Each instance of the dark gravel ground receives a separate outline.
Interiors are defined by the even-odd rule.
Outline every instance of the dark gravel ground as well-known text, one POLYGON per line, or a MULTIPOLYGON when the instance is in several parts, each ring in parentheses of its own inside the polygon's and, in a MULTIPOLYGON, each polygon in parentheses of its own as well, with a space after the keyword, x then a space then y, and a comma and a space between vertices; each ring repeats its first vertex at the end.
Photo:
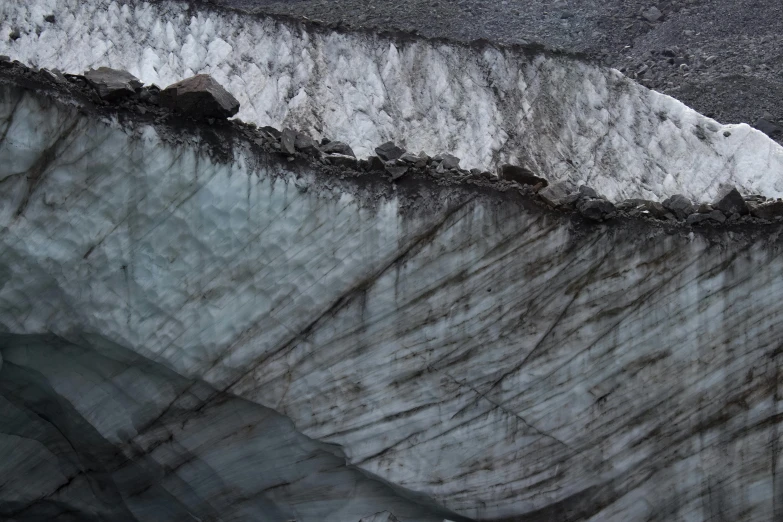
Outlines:
POLYGON ((603 64, 615 67, 649 87, 676 97, 695 109, 724 123, 746 122, 754 124, 762 117, 774 124, 767 132, 780 140, 783 136, 783 128, 777 136, 774 126, 783 122, 783 0, 670 0, 658 2, 647 0, 402 0, 394 1, 338 0, 210 0, 215 4, 255 11, 299 16, 356 27, 374 27, 418 32, 426 36, 465 40, 482 38, 499 43, 540 43, 548 47, 584 53, 603 64))

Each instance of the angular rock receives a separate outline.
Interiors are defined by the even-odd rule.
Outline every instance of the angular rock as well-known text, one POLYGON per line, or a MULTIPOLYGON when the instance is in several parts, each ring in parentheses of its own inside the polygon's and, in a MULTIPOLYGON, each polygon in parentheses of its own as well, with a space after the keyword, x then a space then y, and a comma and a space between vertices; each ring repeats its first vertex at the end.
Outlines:
POLYGON ((321 151, 327 154, 338 154, 356 157, 351 147, 344 142, 336 141, 332 141, 322 145, 320 148, 321 151))
POLYGON ((557 182, 541 189, 538 194, 548 205, 555 207, 563 207, 572 206, 579 198, 578 194, 574 189, 573 185, 567 182, 557 182))
POLYGON ((751 215, 758 218, 772 221, 778 217, 783 216, 783 201, 779 200, 769 201, 751 207, 751 215))
POLYGON ((698 208, 697 212, 703 214, 707 214, 712 213, 714 209, 712 205, 708 203, 701 203, 698 208))
POLYGON ((690 215, 686 218, 686 223, 689 225, 693 225, 707 221, 721 223, 725 223, 727 219, 725 215, 720 211, 714 210, 708 213, 694 213, 690 215))
POLYGON ((399 166, 385 165, 385 171, 391 175, 393 181, 398 179, 405 175, 408 171, 410 167, 403 166, 399 166))
POLYGON ((450 154, 443 154, 441 164, 445 169, 452 170, 459 168, 460 159, 457 157, 450 154))
POLYGON ((663 14, 656 6, 653 6, 643 12, 642 16, 649 22, 656 22, 662 18, 663 14))
POLYGON ((747 215, 750 211, 746 202, 734 186, 724 186, 719 189, 718 196, 713 206, 715 209, 719 210, 728 216, 732 214, 747 215))
POLYGON ((667 199, 662 202, 664 208, 672 212, 677 219, 683 220, 695 212, 695 208, 691 201, 685 196, 680 194, 676 194, 667 199))
POLYGON ((306 154, 313 155, 317 154, 319 150, 317 143, 309 136, 305 134, 301 133, 296 133, 295 142, 295 149, 302 152, 306 154))
POLYGON ((419 157, 418 156, 408 152, 407 152, 401 156, 397 161, 402 162, 406 164, 414 164, 418 162, 419 161, 419 157))
POLYGON ((237 114, 240 106, 239 102, 215 80, 208 74, 200 74, 170 85, 160 93, 161 104, 168 107, 177 109, 194 118, 229 118, 237 114))
POLYGON ((405 150, 397 146, 393 142, 389 141, 376 147, 375 150, 376 154, 384 161, 392 161, 397 159, 401 157, 405 152, 405 150))
POLYGON ((385 167, 385 163, 377 156, 370 156, 367 158, 368 164, 368 168, 372 171, 384 171, 385 167))
POLYGON ((514 181, 523 185, 537 185, 542 184, 545 188, 548 184, 547 180, 536 175, 529 169, 525 167, 505 164, 499 168, 499 175, 502 180, 514 181))
POLYGON ((626 210, 632 216, 641 216, 652 217, 659 220, 674 219, 674 216, 667 210, 663 206, 660 202, 640 199, 633 199, 631 200, 627 200, 617 205, 618 210, 626 210))
POLYGON ((599 197, 598 193, 590 187, 585 185, 580 185, 578 191, 580 198, 585 198, 594 199, 599 197))
POLYGON ((339 154, 331 154, 326 156, 327 162, 333 165, 351 168, 356 168, 357 164, 357 160, 354 156, 339 154))
POLYGON ((261 130, 265 132, 271 137, 278 140, 281 138, 282 132, 276 128, 271 126, 263 126, 265 127, 261 127, 261 130))
POLYGON ((141 88, 143 84, 138 78, 125 71, 117 70, 106 67, 101 67, 94 70, 93 69, 86 71, 84 76, 89 83, 102 99, 109 100, 114 100, 135 94, 136 90, 141 88))
POLYGON ((783 136, 783 126, 777 124, 765 118, 759 118, 754 125, 755 128, 773 138, 777 138, 783 136))
POLYGON ((295 146, 297 134, 294 130, 288 128, 284 128, 280 136, 282 151, 290 155, 294 155, 296 151, 296 147, 295 146))
POLYGON ((581 215, 588 219, 595 221, 602 221, 614 217, 616 210, 615 206, 609 201, 602 199, 590 199, 588 200, 581 200, 577 205, 577 209, 581 215))

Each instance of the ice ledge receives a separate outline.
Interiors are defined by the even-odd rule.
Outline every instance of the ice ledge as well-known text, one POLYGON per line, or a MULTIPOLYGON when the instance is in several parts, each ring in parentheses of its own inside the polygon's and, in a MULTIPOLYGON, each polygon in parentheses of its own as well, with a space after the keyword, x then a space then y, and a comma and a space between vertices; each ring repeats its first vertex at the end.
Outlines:
POLYGON ((0 5, 0 31, 18 30, 17 40, 0 40, 0 51, 29 64, 77 73, 99 64, 127 70, 146 82, 166 85, 197 73, 210 73, 242 102, 240 118, 255 124, 306 129, 347 142, 360 157, 370 155, 376 145, 390 139, 413 151, 448 151, 463 159, 464 166, 488 169, 504 163, 522 164, 550 180, 590 185, 614 201, 634 197, 661 201, 679 192, 693 200, 714 200, 722 184, 733 184, 743 193, 783 197, 783 147, 744 124, 724 126, 693 111, 674 99, 646 89, 613 71, 557 54, 485 44, 468 45, 403 35, 334 30, 309 23, 239 13, 178 2, 128 3, 105 0, 33 0, 0 5), (57 13, 56 22, 46 22, 46 14, 57 13))
MULTIPOLYGON (((140 87, 135 94, 111 99, 103 98, 84 76, 39 70, 0 58, 0 83, 27 89, 112 121, 128 124, 152 124, 162 139, 176 146, 198 139, 204 151, 217 161, 228 164, 236 160, 238 149, 255 150, 257 162, 277 161, 285 165, 305 165, 329 179, 350 179, 369 189, 370 196, 362 189, 364 199, 374 200, 378 197, 391 197, 402 186, 424 183, 440 186, 459 186, 468 190, 491 194, 495 197, 519 199, 526 206, 537 206, 543 210, 570 216, 585 224, 604 222, 614 226, 632 220, 671 232, 693 229, 700 233, 708 233, 709 229, 729 227, 738 230, 762 229, 783 221, 783 202, 770 200, 760 195, 742 196, 725 185, 720 199, 713 204, 694 204, 683 196, 668 198, 663 204, 649 200, 633 199, 613 202, 586 185, 577 186, 567 182, 548 183, 525 169, 506 165, 500 169, 498 177, 486 171, 459 168, 459 159, 446 153, 431 157, 423 152, 415 156, 388 144, 394 151, 376 147, 376 156, 358 160, 346 145, 324 139, 320 145, 305 132, 267 127, 261 128, 238 120, 204 119, 197 114, 189 114, 161 105, 158 99, 159 88, 152 86, 140 87)), ((349 184, 345 189, 355 192, 356 184, 349 184)))

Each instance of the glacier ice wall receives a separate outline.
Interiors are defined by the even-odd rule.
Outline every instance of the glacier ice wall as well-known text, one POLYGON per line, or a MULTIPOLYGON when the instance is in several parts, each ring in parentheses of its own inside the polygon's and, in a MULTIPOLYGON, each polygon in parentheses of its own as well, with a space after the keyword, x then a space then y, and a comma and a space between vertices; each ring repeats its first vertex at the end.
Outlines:
POLYGON ((658 200, 678 192, 698 201, 712 200, 721 182, 734 184, 744 193, 762 193, 769 197, 783 197, 783 148, 748 125, 721 125, 667 96, 642 87, 613 70, 601 68, 568 57, 485 44, 468 45, 362 32, 339 32, 316 25, 248 15, 173 2, 123 2, 116 0, 32 0, 0 3, 0 33, 21 32, 17 40, 0 38, 0 52, 29 64, 77 73, 100 65, 126 69, 146 82, 164 86, 196 73, 209 73, 227 87, 243 104, 238 118, 264 125, 301 127, 348 143, 361 155, 368 155, 380 143, 391 139, 416 152, 451 152, 462 158, 464 167, 490 168, 502 162, 525 164, 551 180, 567 179, 592 186, 611 199, 638 197, 658 200), (52 12, 57 16, 53 24, 43 18, 52 12))
MULTIPOLYGON (((308 441, 303 452, 322 442, 338 447, 349 467, 473 520, 599 520, 604 521, 771 520, 781 515, 783 319, 780 289, 783 260, 779 224, 756 228, 738 225, 719 230, 662 229, 633 219, 595 226, 538 207, 520 195, 411 181, 393 185, 369 175, 350 180, 326 175, 311 165, 264 154, 230 135, 231 161, 211 160, 198 127, 177 144, 165 140, 166 125, 112 121, 36 92, 4 85, 0 92, 0 327, 18 347, 24 336, 51 335, 102 354, 109 343, 221 394, 284 415, 308 441), (104 339, 95 347, 83 339, 104 339)), ((57 392, 105 439, 134 437, 139 427, 122 416, 105 416, 98 396, 128 393, 96 378, 75 391, 65 378, 57 392)), ((0 381, 36 355, 4 348, 0 381)), ((193 475, 175 475, 188 488, 193 475)), ((154 402, 171 400, 177 386, 154 402)), ((402 521, 426 519, 395 513, 402 521)))

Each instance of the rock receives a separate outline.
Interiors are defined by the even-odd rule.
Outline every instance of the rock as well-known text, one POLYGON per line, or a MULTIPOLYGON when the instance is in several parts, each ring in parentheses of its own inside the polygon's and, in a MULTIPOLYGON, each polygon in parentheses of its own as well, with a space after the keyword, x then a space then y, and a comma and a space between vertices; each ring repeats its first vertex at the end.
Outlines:
POLYGON ((142 88, 144 84, 134 76, 127 72, 104 67, 101 67, 95 70, 89 70, 83 75, 89 83, 102 99, 109 100, 114 100, 135 94, 136 90, 142 88))
POLYGON ((195 118, 207 118, 212 117, 225 119, 234 116, 239 111, 240 103, 216 81, 210 76, 206 74, 200 74, 173 84, 169 86, 160 93, 161 104, 165 106, 178 109, 195 118))
POLYGON ((701 203, 698 208, 697 212, 703 214, 707 214, 711 213, 714 209, 712 205, 708 203, 701 203))
POLYGON ((404 163, 409 164, 414 164, 418 162, 419 161, 419 157, 418 156, 408 152, 407 152, 401 156, 398 160, 404 163))
POLYGON ((648 21, 652 23, 656 22, 662 18, 663 14, 656 6, 653 6, 648 9, 642 13, 642 16, 648 21))
POLYGON ((333 165, 351 168, 356 168, 357 164, 357 160, 354 156, 341 154, 332 154, 325 157, 327 162, 333 165))
POLYGON ((587 198, 594 199, 599 197, 597 192, 592 188, 585 185, 580 185, 578 191, 580 198, 587 198))
POLYGON ((685 196, 680 194, 676 194, 667 199, 662 202, 664 208, 672 212, 677 219, 686 219, 691 214, 695 213, 695 208, 689 199, 685 196))
POLYGON ((0 67, 9 67, 13 64, 12 63, 9 56, 5 55, 0 55, 0 67))
POLYGON ((759 118, 754 125, 755 128, 773 138, 777 138, 783 136, 783 127, 765 118, 759 118))
POLYGON ((588 219, 595 221, 602 221, 614 217, 616 210, 615 206, 609 201, 601 199, 589 199, 587 200, 582 200, 577 204, 577 209, 581 215, 588 219))
POLYGON ((400 522, 394 515, 387 511, 382 512, 378 513, 361 518, 358 522, 400 522))
POLYGON ((706 221, 710 221, 720 223, 725 223, 727 218, 723 213, 717 210, 714 210, 709 213, 694 213, 690 215, 686 218, 686 223, 689 225, 693 225, 701 223, 706 221))
POLYGON ((295 146, 297 133, 293 129, 286 128, 282 131, 280 140, 281 140, 282 151, 290 155, 294 155, 296 151, 296 147, 295 146))
POLYGON ((721 223, 722 223, 726 222, 726 218, 724 214, 718 210, 714 210, 708 214, 711 220, 721 223))
POLYGON ((547 187, 548 183, 546 179, 536 176, 532 171, 525 167, 505 164, 499 168, 499 175, 501 179, 512 181, 525 185, 534 185, 543 184, 543 187, 547 187))
POLYGON ((774 201, 767 201, 751 207, 751 215, 758 218, 772 221, 776 218, 783 215, 783 201, 779 200, 774 201))
POLYGON ((718 196, 713 206, 715 209, 719 210, 728 216, 734 214, 745 215, 749 214, 749 208, 746 202, 734 186, 724 186, 719 189, 718 196))
POLYGON ((350 146, 343 142, 337 141, 332 141, 322 145, 320 149, 323 152, 329 154, 338 154, 355 157, 354 153, 350 146))
POLYGON ((56 19, 54 14, 49 14, 44 17, 44 21, 48 23, 52 23, 52 24, 56 22, 56 19))
POLYGON ((282 132, 274 127, 268 126, 263 126, 265 127, 261 127, 261 130, 268 134, 271 137, 277 140, 281 139, 282 132))
POLYGON ((385 165, 385 171, 391 175, 393 181, 398 179, 405 175, 408 171, 410 167, 403 166, 399 166, 385 165))
POLYGON ((537 194, 548 204, 556 208, 559 207, 563 207, 572 206, 579 198, 578 193, 574 190, 573 185, 567 182, 557 182, 541 189, 537 194))
POLYGON ((666 210, 660 202, 640 199, 631 199, 620 203, 615 207, 619 210, 628 211, 629 215, 634 216, 640 216, 651 217, 662 220, 675 218, 670 212, 666 210))
POLYGON ((305 134, 301 133, 296 133, 295 142, 295 149, 309 155, 314 155, 319 153, 319 149, 317 143, 309 136, 305 134))
POLYGON ((13 29, 9 34, 9 38, 11 41, 15 41, 21 37, 21 32, 17 29, 13 29))
POLYGON ((372 171, 384 171, 385 167, 385 163, 377 156, 370 156, 367 158, 368 164, 368 168, 372 171))
POLYGON ((397 159, 401 157, 405 152, 405 150, 395 145, 393 142, 389 141, 375 148, 376 154, 384 161, 392 161, 397 159))
POLYGON ((460 159, 450 154, 443 154, 441 164, 445 169, 452 170, 459 168, 460 159))

